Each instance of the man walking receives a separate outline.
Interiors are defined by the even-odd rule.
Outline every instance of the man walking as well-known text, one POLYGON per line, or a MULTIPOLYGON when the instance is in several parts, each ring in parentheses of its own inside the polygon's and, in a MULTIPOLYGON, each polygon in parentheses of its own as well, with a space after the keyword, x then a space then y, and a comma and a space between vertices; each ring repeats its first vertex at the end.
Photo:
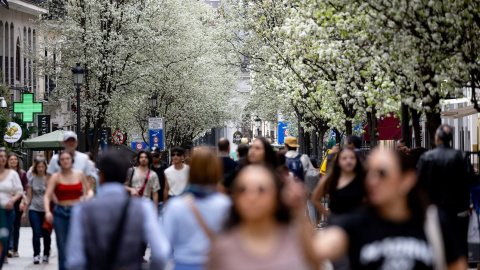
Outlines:
POLYGON ((181 195, 184 191, 188 183, 189 166, 183 163, 184 155, 185 152, 184 149, 178 146, 176 146, 171 149, 171 155, 173 166, 171 166, 165 170, 165 180, 168 184, 169 189, 168 190, 168 197, 181 195))
POLYGON ((223 185, 228 191, 230 188, 231 184, 233 181, 235 177, 238 170, 238 163, 231 159, 229 155, 230 151, 230 144, 227 138, 221 138, 218 142, 218 147, 219 155, 222 161, 223 167, 223 185))
POLYGON ((127 269, 142 270, 142 255, 145 247, 148 242, 151 248, 150 269, 163 269, 170 250, 170 244, 162 231, 155 212, 154 206, 150 200, 144 200, 137 197, 130 197, 122 185, 127 175, 128 162, 116 153, 107 153, 99 159, 99 178, 101 189, 99 197, 95 200, 79 204, 73 208, 69 235, 66 249, 72 251, 67 253, 67 264, 71 270, 127 269))
POLYGON ((158 205, 159 213, 161 213, 163 208, 163 206, 166 201, 168 197, 168 184, 165 180, 165 176, 164 172, 167 168, 168 167, 166 163, 161 160, 162 156, 162 153, 159 147, 152 147, 151 152, 153 160, 152 164, 149 168, 154 171, 157 175, 159 179, 160 188, 158 192, 158 205))
POLYGON ((126 180, 124 184, 126 189, 130 194, 134 196, 138 196, 153 200, 156 209, 158 210, 158 201, 159 203, 158 191, 160 190, 160 186, 158 176, 154 171, 149 168, 152 163, 152 157, 148 151, 140 151, 137 155, 137 162, 138 166, 133 168, 129 169, 126 180))
POLYGON ((365 155, 361 150, 362 141, 361 138, 355 135, 351 135, 347 137, 345 141, 345 146, 351 149, 359 155, 362 160, 363 161, 367 160, 365 155))
POLYGON ((473 169, 469 159, 459 151, 455 150, 451 148, 452 134, 452 128, 447 125, 441 125, 436 132, 435 138, 436 148, 423 154, 419 160, 418 167, 419 184, 423 187, 428 194, 431 201, 446 212, 455 228, 455 232, 462 246, 465 255, 467 255, 467 235, 469 219, 468 212, 470 201, 470 186, 478 185, 473 173, 473 169))
POLYGON ((304 181, 308 170, 310 169, 314 169, 313 165, 311 164, 310 160, 307 155, 304 155, 297 153, 297 149, 299 146, 296 138, 290 136, 285 138, 284 145, 285 143, 285 149, 287 152, 285 155, 287 164, 291 172, 295 174, 295 175, 299 180, 304 181))
MULTIPOLYGON (((65 151, 72 153, 74 162, 73 161, 72 170, 78 170, 83 172, 86 177, 90 179, 93 174, 93 170, 91 169, 89 161, 89 157, 85 154, 75 150, 78 146, 77 135, 72 131, 67 131, 64 133, 62 145, 65 149, 65 151)), ((54 173, 61 171, 61 168, 58 162, 58 154, 55 154, 51 159, 47 171, 47 175, 46 180, 47 182, 54 173)))

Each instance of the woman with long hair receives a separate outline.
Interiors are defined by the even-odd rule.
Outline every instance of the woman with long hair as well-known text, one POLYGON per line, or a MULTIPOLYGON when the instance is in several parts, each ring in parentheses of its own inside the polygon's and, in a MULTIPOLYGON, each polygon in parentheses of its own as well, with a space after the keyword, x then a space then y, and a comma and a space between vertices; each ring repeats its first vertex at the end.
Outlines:
POLYGON ((4 261, 7 262, 6 256, 8 251, 10 240, 13 236, 13 229, 15 218, 15 212, 14 205, 19 201, 20 201, 23 195, 23 188, 18 174, 16 171, 7 168, 7 154, 5 148, 0 148, 0 206, 5 209, 6 215, 7 227, 9 231, 9 241, 7 242, 7 246, 3 248, 0 260, 0 268, 2 268, 4 261))
POLYGON ((213 235, 218 233, 227 217, 231 202, 229 198, 217 191, 217 186, 220 182, 223 175, 221 161, 213 150, 205 148, 195 149, 191 162, 187 187, 183 196, 179 196, 173 197, 167 201, 163 219, 165 233, 171 242, 174 250, 175 270, 198 270, 205 269, 213 235))
POLYGON ((464 270, 468 268, 466 259, 463 255, 461 246, 456 239, 445 215, 434 206, 429 206, 425 201, 426 195, 422 193, 417 184, 416 168, 410 160, 402 153, 384 150, 376 150, 369 156, 369 168, 365 182, 365 186, 370 207, 362 211, 347 215, 335 220, 333 225, 327 228, 313 240, 313 249, 317 258, 321 260, 335 260, 348 254, 352 269, 390 269, 394 270, 419 269, 460 269, 464 270))
POLYGON ((351 212, 360 206, 363 202, 366 194, 365 192, 364 185, 365 171, 361 160, 355 152, 349 148, 344 148, 339 151, 336 158, 334 158, 332 166, 324 179, 319 182, 312 195, 312 200, 317 208, 325 217, 329 217, 330 213, 325 209, 321 201, 323 196, 328 196, 329 202, 330 210, 333 215, 340 215, 351 212))
POLYGON ((45 185, 46 178, 47 162, 43 159, 37 158, 37 160, 34 164, 32 170, 32 177, 28 180, 27 197, 25 211, 22 216, 22 220, 26 220, 26 214, 28 210, 29 219, 32 229, 33 234, 32 241, 34 252, 34 264, 40 264, 40 238, 43 237, 44 248, 43 259, 43 263, 48 263, 49 261, 51 240, 50 233, 47 229, 43 228, 43 225, 45 218, 44 197, 46 189, 46 183, 45 185))
POLYGON ((59 154, 59 159, 58 161, 61 171, 53 174, 47 184, 47 189, 45 193, 44 200, 45 218, 49 224, 53 224, 56 236, 59 264, 59 269, 62 270, 66 269, 65 262, 65 249, 69 228, 70 215, 72 207, 79 202, 82 196, 88 197, 93 195, 89 191, 89 186, 85 175, 80 171, 72 170, 73 158, 72 153, 66 151, 59 154), (52 214, 50 210, 50 203, 54 193, 58 201, 52 214))
MULTIPOLYGON (((24 204, 25 206, 24 200, 20 200, 15 203, 14 207, 15 211, 15 216, 13 236, 10 240, 10 243, 8 257, 19 257, 18 250, 19 238, 21 222, 21 217, 24 211, 24 204)), ((20 178, 22 185, 25 194, 27 187, 27 183, 28 181, 26 172, 20 168, 18 156, 14 153, 9 153, 7 157, 7 166, 8 168, 17 172, 20 178)))
POLYGON ((277 169, 277 158, 275 154, 274 150, 270 143, 266 138, 262 137, 257 137, 253 142, 250 149, 248 154, 248 158, 244 165, 253 164, 264 165, 272 169, 277 169))
MULTIPOLYGON (((283 183, 279 176, 272 170, 262 165, 249 165, 240 171, 232 186, 233 205, 231 209, 230 217, 227 223, 225 233, 217 238, 212 247, 208 269, 213 270, 228 269, 233 270, 247 269, 251 270, 264 269, 291 270, 316 269, 315 261, 309 260, 312 248, 305 248, 304 241, 304 233, 313 235, 313 230, 304 214, 300 209, 304 209, 305 198, 293 200, 302 206, 296 211, 292 211, 282 200, 283 183), (307 225, 300 227, 296 224, 307 225)), ((288 181, 286 185, 297 185, 292 181, 288 181)))

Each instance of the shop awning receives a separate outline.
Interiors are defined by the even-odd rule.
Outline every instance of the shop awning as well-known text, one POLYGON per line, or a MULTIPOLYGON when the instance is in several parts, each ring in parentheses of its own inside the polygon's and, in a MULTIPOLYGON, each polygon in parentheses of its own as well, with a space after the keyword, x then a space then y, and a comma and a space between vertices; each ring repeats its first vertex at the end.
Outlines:
POLYGON ((61 144, 63 140, 63 136, 65 132, 64 130, 56 130, 56 131, 37 137, 24 141, 23 144, 24 148, 40 151, 53 150, 62 150, 63 148, 62 144, 61 144))
POLYGON ((478 113, 478 111, 472 105, 470 106, 464 107, 450 110, 441 112, 441 118, 446 119, 457 119, 468 116, 473 115, 478 113))

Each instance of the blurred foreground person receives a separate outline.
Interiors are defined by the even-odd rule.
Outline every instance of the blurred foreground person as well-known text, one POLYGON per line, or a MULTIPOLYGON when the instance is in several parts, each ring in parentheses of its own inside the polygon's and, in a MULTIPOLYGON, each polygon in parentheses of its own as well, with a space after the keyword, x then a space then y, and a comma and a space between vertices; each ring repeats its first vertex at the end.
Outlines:
POLYGON ((8 229, 9 235, 9 240, 6 246, 4 246, 0 260, 0 268, 2 267, 5 259, 5 263, 9 261, 6 257, 9 248, 10 240, 13 236, 13 228, 14 224, 15 216, 14 204, 22 198, 23 192, 23 188, 18 173, 13 170, 6 168, 7 160, 7 154, 5 148, 1 147, 0 150, 0 207, 5 209, 5 213, 6 223, 8 229))
POLYGON ((479 184, 475 177, 472 166, 468 157, 460 152, 451 148, 452 134, 452 128, 447 125, 442 125, 436 130, 435 140, 438 147, 422 155, 418 165, 419 183, 427 192, 430 200, 447 213, 452 222, 463 249, 464 255, 468 254, 467 239, 469 219, 468 212, 470 205, 470 186, 475 186, 479 184))
POLYGON ((34 264, 40 264, 40 253, 41 247, 40 238, 43 238, 44 246, 43 263, 48 263, 49 261, 51 241, 50 232, 46 229, 43 226, 45 220, 44 197, 46 189, 46 183, 45 185, 46 177, 47 163, 45 159, 42 161, 36 161, 32 169, 32 177, 28 179, 27 197, 25 210, 22 216, 22 220, 26 220, 26 216, 28 211, 29 220, 32 230, 32 241, 34 253, 34 264))
POLYGON ((151 200, 138 197, 131 197, 125 190, 122 184, 127 176, 128 162, 116 153, 107 153, 99 158, 98 173, 102 191, 96 200, 78 204, 72 211, 71 225, 68 242, 67 266, 72 270, 89 270, 118 269, 141 270, 144 247, 148 242, 151 248, 150 269, 163 269, 169 252, 170 246, 160 227, 154 205, 151 200))
MULTIPOLYGON (((306 255, 310 249, 305 249, 300 237, 301 232, 294 224, 301 222, 293 222, 295 216, 281 199, 282 181, 268 168, 258 165, 250 165, 240 171, 232 186, 233 205, 226 232, 215 240, 212 247, 208 270, 220 270, 227 269, 232 270, 241 269, 258 270, 262 269, 293 270, 314 269, 307 259, 306 255)), ((303 203, 302 210, 297 211, 298 217, 304 218, 302 224, 309 224, 303 212, 305 208, 305 198, 295 201, 303 203)), ((302 232, 314 232, 310 226, 302 232)), ((286 184, 294 184, 292 181, 286 184)))
POLYGON ((314 240, 314 250, 319 259, 335 261, 348 253, 352 269, 379 269, 398 270, 421 269, 458 269, 464 270, 468 267, 466 259, 458 242, 454 236, 454 229, 449 225, 445 215, 434 206, 429 206, 424 202, 417 184, 416 172, 412 162, 400 152, 375 150, 369 158, 369 169, 366 179, 366 189, 371 208, 367 210, 339 218, 334 225, 329 227, 314 240))
POLYGON ((221 165, 221 161, 217 156, 215 152, 206 148, 199 148, 193 155, 189 173, 188 185, 184 195, 171 198, 167 203, 163 219, 165 231, 173 246, 175 263, 175 270, 199 270, 204 269, 208 259, 208 254, 213 237, 220 231, 223 224, 228 216, 228 211, 231 205, 230 199, 226 196, 217 192, 217 185, 221 180, 223 175, 221 165))
POLYGON ((53 174, 47 184, 47 189, 45 193, 44 200, 45 218, 47 222, 53 225, 55 231, 58 253, 59 269, 62 270, 66 269, 65 260, 66 257, 65 252, 66 243, 69 230, 71 210, 73 206, 79 202, 82 196, 88 197, 89 196, 93 196, 93 192, 89 188, 87 179, 81 171, 72 170, 72 165, 74 161, 72 152, 63 152, 58 155, 58 165, 61 167, 61 171, 53 174), (54 208, 53 215, 50 210, 50 205, 53 195, 55 195, 58 201, 54 208), (89 195, 89 189, 91 193, 89 195))

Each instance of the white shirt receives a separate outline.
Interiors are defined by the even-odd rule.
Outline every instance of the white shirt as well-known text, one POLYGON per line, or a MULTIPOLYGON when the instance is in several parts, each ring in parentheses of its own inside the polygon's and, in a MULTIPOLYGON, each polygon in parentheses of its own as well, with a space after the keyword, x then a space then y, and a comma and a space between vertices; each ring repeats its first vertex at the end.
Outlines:
POLYGON ((185 189, 187 185, 188 181, 190 167, 188 165, 184 164, 184 168, 180 170, 176 170, 174 166, 170 166, 169 168, 165 170, 165 175, 168 182, 169 187, 169 191, 168 195, 173 196, 177 196, 181 194, 185 189))
MULTIPOLYGON (((303 154, 300 159, 302 163, 304 172, 304 175, 306 175, 307 171, 310 169, 314 169, 313 165, 312 165, 310 160, 307 155, 303 154)), ((294 158, 298 156, 300 154, 296 151, 290 150, 285 154, 286 158, 294 158)))
POLYGON ((2 181, 0 183, 0 204, 2 208, 6 208, 5 207, 9 200, 13 198, 16 194, 22 194, 23 196, 23 188, 18 173, 15 171, 10 169, 8 174, 6 178, 2 181))
MULTIPOLYGON (((93 172, 89 162, 90 161, 87 155, 83 153, 76 151, 76 153, 74 157, 74 162, 72 166, 72 170, 78 170, 84 173, 85 176, 90 176, 93 172)), ((52 175, 57 172, 61 171, 61 168, 59 164, 58 165, 59 155, 57 154, 52 157, 49 165, 47 171, 48 174, 52 175)))

